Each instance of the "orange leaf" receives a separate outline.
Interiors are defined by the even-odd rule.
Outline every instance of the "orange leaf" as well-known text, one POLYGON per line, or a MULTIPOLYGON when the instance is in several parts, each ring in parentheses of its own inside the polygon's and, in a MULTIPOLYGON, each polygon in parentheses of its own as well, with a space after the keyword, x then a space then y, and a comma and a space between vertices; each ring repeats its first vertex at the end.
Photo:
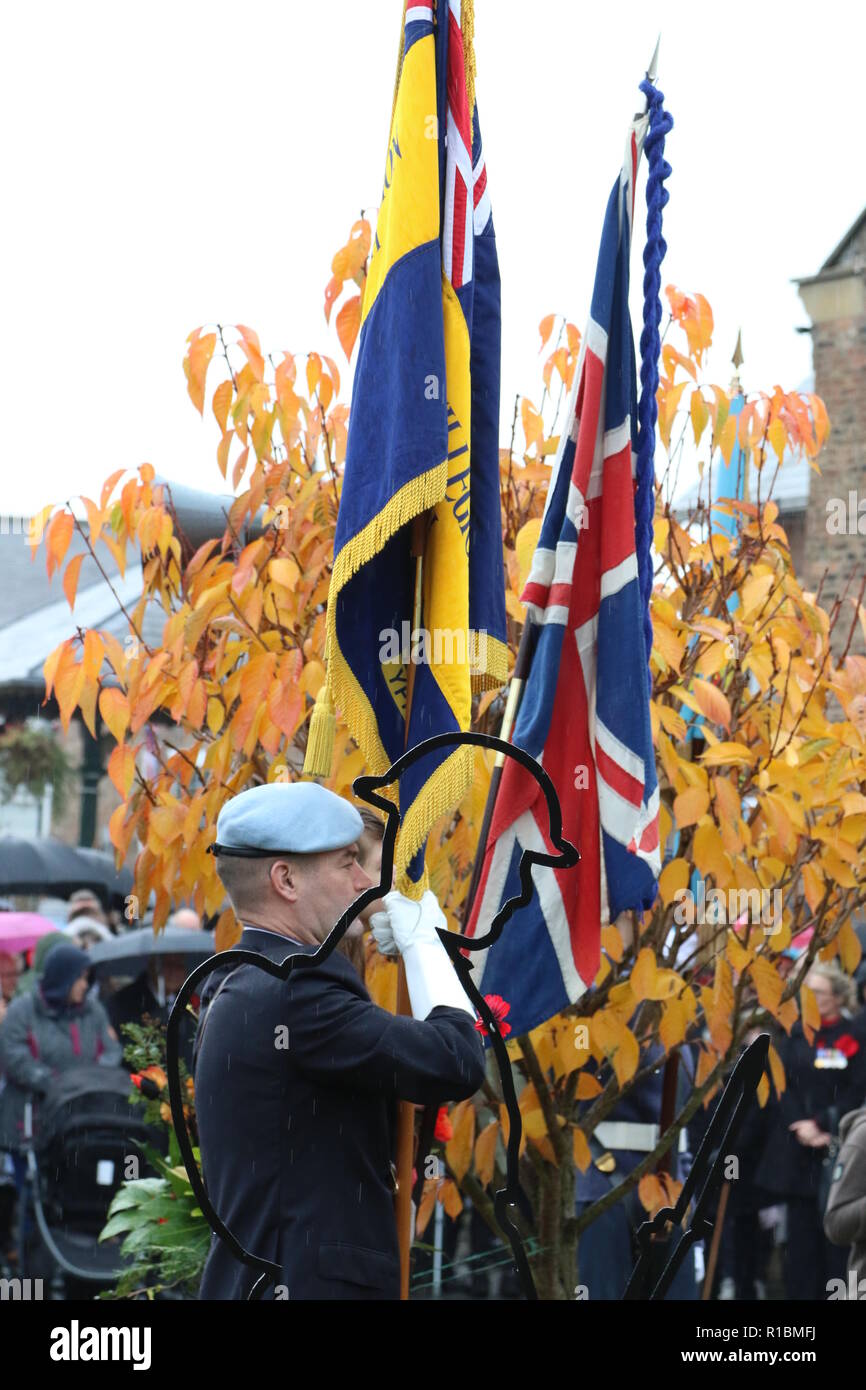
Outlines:
POLYGON ((674 814, 677 826, 681 829, 696 823, 707 812, 709 805, 709 795, 706 789, 701 787, 690 787, 685 791, 679 794, 674 801, 674 814))
POLYGON ((212 406, 213 412, 222 433, 225 434, 228 415, 233 395, 233 388, 231 380, 225 380, 217 387, 213 397, 212 406))
POLYGON ((107 769, 108 775, 122 797, 126 799, 129 795, 135 770, 135 751, 129 744, 120 744, 112 752, 109 758, 107 769))
POLYGON ((123 475, 126 470, 121 468, 112 473, 104 482, 101 494, 100 507, 103 512, 117 482, 123 475))
POLYGON ((437 1200, 439 1181, 428 1179, 425 1183, 422 1197, 417 1210, 415 1225, 415 1234, 417 1238, 423 1235, 437 1200))
POLYGON ((539 330, 541 337, 541 344, 539 350, 540 352, 551 336, 556 315, 552 313, 543 317, 539 324, 539 330))
POLYGON ((591 1153, 587 1139, 582 1130, 575 1128, 573 1132, 573 1153, 574 1161, 581 1172, 586 1172, 591 1162, 591 1153))
POLYGON ((339 295, 342 288, 343 281, 336 276, 332 276, 325 289, 325 297, 324 310, 326 322, 329 322, 332 308, 334 303, 339 295))
POLYGON ((54 516, 48 526, 46 534, 46 544, 47 554, 46 558, 47 570, 49 577, 53 574, 54 569, 61 564, 70 544, 75 524, 73 514, 64 510, 54 516))
POLYGON ((731 709, 727 698, 719 688, 709 682, 695 678, 692 685, 692 692, 702 711, 712 723, 721 724, 729 733, 731 722, 731 709))
POLYGON ((85 632, 83 663, 85 675, 88 680, 96 680, 99 674, 105 654, 104 645, 100 635, 95 630, 89 629, 85 632))
POLYGON ((475 1170, 480 1182, 486 1188, 491 1182, 493 1177, 495 1158, 499 1129, 498 1120, 493 1120, 480 1132, 475 1143, 474 1158, 475 1170))
POLYGON ((56 675, 54 688, 64 731, 68 732, 71 716, 80 699, 85 677, 83 665, 79 663, 70 664, 68 658, 61 666, 56 675))
POLYGON ((84 558, 84 552, 72 557, 66 568, 63 579, 63 585, 64 593, 71 609, 74 608, 80 569, 84 558))
POLYGON ((462 1180, 468 1170, 472 1157, 475 1134, 475 1111, 471 1099, 462 1102, 455 1108, 450 1117, 453 1129, 453 1135, 446 1145, 445 1152, 448 1165, 458 1181, 462 1180))
POLYGON ((239 323, 236 327, 241 339, 241 346, 245 353, 256 381, 262 382, 264 378, 264 361, 258 336, 253 330, 239 323))
POLYGON ((124 737, 129 724, 129 707, 127 698, 123 692, 114 687, 105 687, 100 691, 99 702, 99 709, 103 720, 117 743, 121 743, 124 737))
POLYGON ((361 319, 361 298, 359 294, 344 303, 337 315, 336 322, 337 335, 347 360, 350 359, 360 327, 361 319))
POLYGON ((463 1208, 463 1200, 455 1183, 450 1179, 446 1179, 442 1185, 439 1194, 439 1198, 448 1216, 453 1220, 459 1215, 463 1208))
POLYGON ((199 413, 203 415, 205 384, 207 371, 216 343, 216 334, 212 333, 200 337, 197 330, 195 334, 190 336, 190 346, 183 364, 187 382, 188 394, 199 413))

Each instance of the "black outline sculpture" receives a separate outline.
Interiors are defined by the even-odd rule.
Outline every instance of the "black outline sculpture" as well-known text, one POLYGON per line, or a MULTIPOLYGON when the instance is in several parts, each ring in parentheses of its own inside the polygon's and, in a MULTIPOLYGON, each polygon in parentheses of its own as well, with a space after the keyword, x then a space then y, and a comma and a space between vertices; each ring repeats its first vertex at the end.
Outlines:
POLYGON ((238 947, 219 953, 197 966, 185 981, 175 999, 167 1022, 166 1063, 172 1120, 189 1180, 199 1205, 213 1232, 226 1243, 238 1262, 261 1268, 262 1273, 248 1296, 250 1300, 261 1298, 268 1281, 276 1282, 281 1272, 276 1264, 245 1250, 212 1207, 194 1157, 184 1119, 179 1070, 178 1032, 180 1019, 196 985, 216 968, 247 963, 285 981, 294 969, 311 969, 330 956, 362 909, 391 890, 395 841, 401 813, 393 802, 375 793, 400 777, 413 763, 440 748, 465 744, 486 747, 518 761, 538 782, 547 803, 550 839, 560 851, 557 855, 524 848, 519 865, 521 894, 506 901, 494 918, 489 931, 483 937, 469 938, 442 928, 438 930, 464 990, 488 1030, 497 1063, 509 1122, 509 1136, 506 1153, 506 1186, 493 1194, 496 1216, 509 1241, 526 1299, 538 1298, 522 1239, 509 1213, 517 1206, 531 1222, 531 1208, 519 1182, 518 1163, 522 1126, 507 1049, 492 1012, 470 978, 472 967, 464 952, 480 951, 494 944, 516 909, 529 903, 533 890, 531 871, 534 864, 565 869, 574 866, 580 858, 575 847, 562 836, 562 814, 556 790, 547 772, 524 750, 493 735, 469 732, 438 734, 408 750, 382 775, 358 777, 352 785, 356 797, 386 813, 380 881, 351 902, 315 954, 293 953, 279 964, 254 951, 238 947))

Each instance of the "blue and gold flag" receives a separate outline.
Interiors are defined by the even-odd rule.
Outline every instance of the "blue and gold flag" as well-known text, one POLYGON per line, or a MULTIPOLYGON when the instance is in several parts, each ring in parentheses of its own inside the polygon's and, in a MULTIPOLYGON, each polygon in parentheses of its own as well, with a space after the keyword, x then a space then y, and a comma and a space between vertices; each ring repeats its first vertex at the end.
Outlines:
MULTIPOLYGON (((498 264, 478 119, 467 90, 459 0, 439 0, 438 6, 406 5, 402 61, 389 139, 383 191, 367 275, 328 608, 328 662, 330 690, 372 773, 382 773, 404 750, 435 734, 469 729, 472 692, 500 685, 508 678, 498 454, 500 307, 498 264), (415 564, 411 552, 412 522, 424 517, 422 626, 413 623, 415 564), (414 664, 414 684, 406 731, 409 663, 414 664)), ((417 893, 424 884, 424 845, 437 818, 456 807, 473 781, 474 749, 464 747, 417 762, 402 780, 396 870, 402 891, 417 893)))

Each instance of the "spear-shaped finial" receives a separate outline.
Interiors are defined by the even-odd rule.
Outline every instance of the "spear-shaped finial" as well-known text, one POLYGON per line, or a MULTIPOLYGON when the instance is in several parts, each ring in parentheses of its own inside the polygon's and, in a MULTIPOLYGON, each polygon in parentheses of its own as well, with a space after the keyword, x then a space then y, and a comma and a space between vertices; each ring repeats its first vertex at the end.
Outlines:
POLYGON ((654 83, 656 79, 658 68, 658 60, 661 34, 659 33, 651 60, 648 68, 646 74, 648 80, 654 83))
MULTIPOLYGON (((658 69, 658 60, 661 34, 659 33, 651 60, 646 72, 646 79, 655 85, 658 69)), ((635 113, 635 120, 639 120, 648 114, 649 108, 649 99, 647 96, 644 111, 635 113)))

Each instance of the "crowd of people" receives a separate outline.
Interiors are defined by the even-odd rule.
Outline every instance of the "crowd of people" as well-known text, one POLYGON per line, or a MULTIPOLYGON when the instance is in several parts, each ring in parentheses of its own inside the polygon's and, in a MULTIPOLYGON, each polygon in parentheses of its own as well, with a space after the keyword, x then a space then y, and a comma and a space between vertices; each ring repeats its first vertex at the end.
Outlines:
MULTIPOLYGON (((29 952, 0 952, 0 1257, 9 1268, 17 1263, 16 1239, 31 1232, 33 1223, 26 1208, 25 1110, 28 1100, 38 1102, 53 1080, 71 1068, 91 1065, 116 1068, 123 1065, 123 1025, 151 1020, 165 1022, 178 989, 189 972, 186 955, 151 955, 146 968, 129 980, 119 973, 94 980, 91 950, 97 944, 122 934, 126 924, 121 914, 107 909, 91 890, 78 890, 68 899, 65 925, 40 936, 29 952)), ((191 908, 181 908, 170 918, 169 925, 189 929, 202 929, 201 917, 191 908)))
MULTIPOLYGON (((864 980, 854 981, 834 963, 815 962, 806 980, 820 1011, 820 1024, 809 1039, 798 1022, 788 1035, 779 1029, 771 1039, 784 1067, 785 1085, 780 1096, 771 1087, 766 1104, 750 1106, 736 1144, 737 1168, 728 1175, 711 1291, 714 1298, 824 1300, 840 1287, 866 1290, 866 1011, 863 1005, 864 980)), ((17 1205, 27 1188, 21 1142, 26 1101, 43 1093, 53 1076, 78 1065, 123 1066, 122 1025, 151 1019, 164 1022, 190 966, 186 955, 154 955, 134 978, 94 978, 90 953, 96 944, 123 934, 125 923, 85 889, 69 898, 64 926, 41 937, 27 954, 0 953, 0 1256, 14 1265, 17 1205)), ((576 1196, 578 1216, 624 1178, 657 1139, 663 1056, 657 1073, 625 1100, 591 1143, 593 1162, 587 1173, 578 1175, 576 1196)), ((620 1298, 635 1259, 634 1230, 644 1216, 635 1197, 611 1207, 581 1235, 578 1252, 579 1278, 590 1298, 620 1298)), ((674 1176, 683 1177, 713 1112, 699 1108, 673 1162, 674 1176)), ((467 1202, 464 1233, 447 1222, 446 1257, 469 1238, 472 1251, 490 1242, 467 1202)), ((670 1296, 698 1299, 705 1274, 705 1259, 686 1261, 670 1296)), ((360 922, 341 947, 363 979, 369 940, 362 939, 360 922)), ((682 1048, 678 1102, 686 1100, 693 1080, 693 1056, 682 1048)), ((191 908, 180 908, 169 921, 172 926, 201 930, 202 920, 191 908)), ((378 873, 380 834, 371 838, 370 874, 378 873)))

